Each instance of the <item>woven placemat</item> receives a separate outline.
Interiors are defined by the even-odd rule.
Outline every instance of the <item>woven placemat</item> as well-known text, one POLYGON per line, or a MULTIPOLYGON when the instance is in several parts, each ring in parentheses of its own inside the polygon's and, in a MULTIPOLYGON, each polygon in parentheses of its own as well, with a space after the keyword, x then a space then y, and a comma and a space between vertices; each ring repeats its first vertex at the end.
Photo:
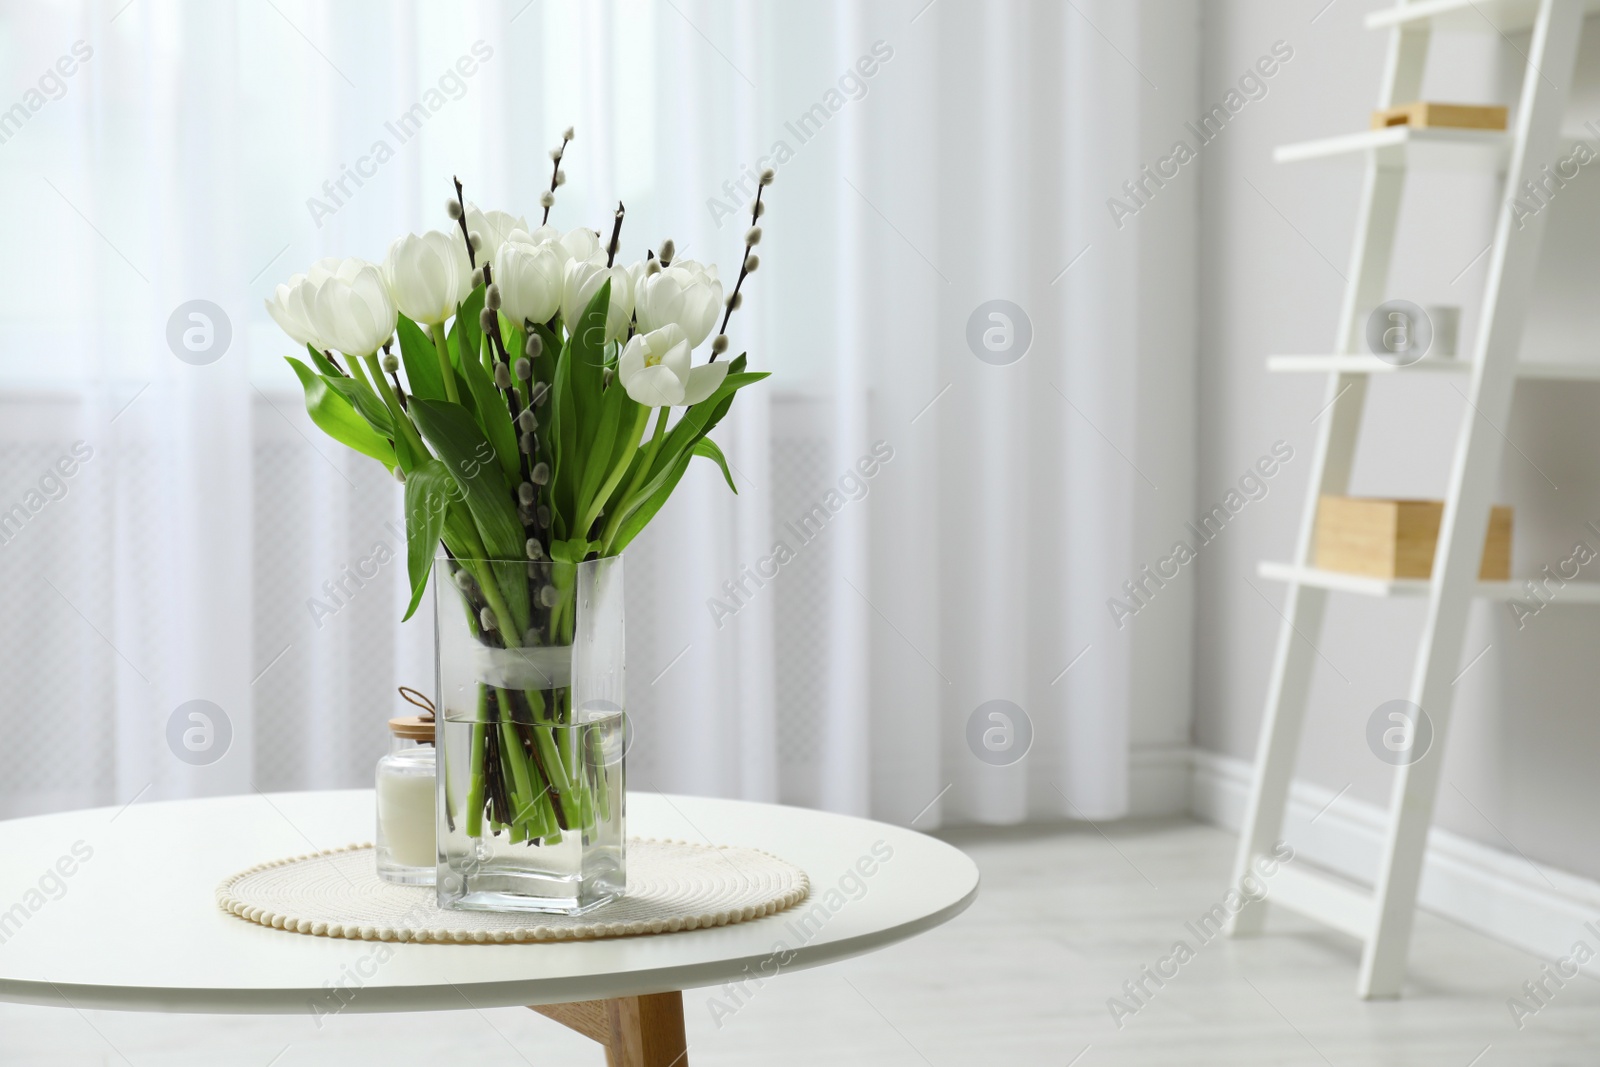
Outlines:
POLYGON ((674 932, 737 923, 779 912, 805 899, 810 887, 804 870, 758 849, 636 838, 628 843, 626 896, 583 915, 461 911, 439 908, 433 887, 394 885, 378 878, 370 843, 267 863, 232 876, 218 886, 217 901, 225 911, 264 926, 308 935, 367 940, 465 943, 496 943, 585 939, 674 932))

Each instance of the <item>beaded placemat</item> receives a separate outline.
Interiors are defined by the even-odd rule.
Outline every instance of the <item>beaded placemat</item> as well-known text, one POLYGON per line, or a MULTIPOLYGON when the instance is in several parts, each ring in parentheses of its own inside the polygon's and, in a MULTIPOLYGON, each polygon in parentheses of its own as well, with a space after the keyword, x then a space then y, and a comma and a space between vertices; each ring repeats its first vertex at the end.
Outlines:
POLYGON ((391 884, 378 878, 370 843, 267 863, 232 876, 218 886, 217 901, 224 910, 249 921, 294 933, 364 940, 469 943, 493 943, 568 940, 665 933, 732 924, 780 912, 806 898, 810 889, 806 873, 791 863, 755 849, 636 838, 627 845, 627 895, 582 915, 462 911, 439 908, 434 888, 391 884))

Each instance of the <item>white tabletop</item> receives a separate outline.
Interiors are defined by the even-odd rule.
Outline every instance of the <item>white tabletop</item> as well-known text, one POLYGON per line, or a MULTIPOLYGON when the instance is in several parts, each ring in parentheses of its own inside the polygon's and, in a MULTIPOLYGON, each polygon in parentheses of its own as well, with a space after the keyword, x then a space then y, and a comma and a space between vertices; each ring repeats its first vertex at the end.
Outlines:
POLYGON ((887 824, 804 809, 746 802, 634 793, 628 796, 628 834, 757 847, 797 864, 811 877, 812 897, 788 912, 733 926, 664 935, 580 942, 450 945, 346 941, 267 929, 222 912, 214 889, 226 876, 265 861, 371 840, 374 815, 371 791, 261 795, 138 804, 0 822, 0 1000, 125 1010, 278 1014, 323 1010, 378 1012, 542 1004, 645 994, 716 984, 735 978, 813 966, 874 950, 943 923, 963 911, 977 895, 978 869, 962 852, 933 838, 887 824), (794 925, 805 913, 813 913, 809 940, 794 925), (781 941, 793 956, 772 955, 781 941))

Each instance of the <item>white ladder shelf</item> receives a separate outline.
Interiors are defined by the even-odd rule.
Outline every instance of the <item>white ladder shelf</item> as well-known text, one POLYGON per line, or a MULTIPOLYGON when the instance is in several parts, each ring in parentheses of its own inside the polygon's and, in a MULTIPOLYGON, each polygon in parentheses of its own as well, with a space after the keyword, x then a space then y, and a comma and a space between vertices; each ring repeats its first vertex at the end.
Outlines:
MULTIPOLYGON (((1269 686, 1249 804, 1234 873, 1237 886, 1260 857, 1271 857, 1282 828, 1326 601, 1330 592, 1428 598, 1408 699, 1432 720, 1433 744, 1416 762, 1397 768, 1385 847, 1375 887, 1369 892, 1297 865, 1282 867, 1271 880, 1270 900, 1364 941, 1357 991, 1365 998, 1396 997, 1402 990, 1417 892, 1450 718, 1453 679, 1459 667, 1469 604, 1474 597, 1517 597, 1516 583, 1478 581, 1477 573, 1503 448, 1496 426, 1506 423, 1517 378, 1600 380, 1600 368, 1520 361, 1519 348, 1547 211, 1537 213, 1519 228, 1502 205, 1495 229, 1480 325, 1470 361, 1433 359, 1398 369, 1362 352, 1362 315, 1383 302, 1402 188, 1409 168, 1436 167, 1505 171, 1507 193, 1540 176, 1541 165, 1557 158, 1558 137, 1585 13, 1600 7, 1599 0, 1400 0, 1399 6, 1368 15, 1368 26, 1388 30, 1390 37, 1378 108, 1419 100, 1430 35, 1435 27, 1500 32, 1533 30, 1514 129, 1505 132, 1387 129, 1281 148, 1276 157, 1283 162, 1353 155, 1364 157, 1365 177, 1334 355, 1272 357, 1271 370, 1327 373, 1327 414, 1322 418, 1293 564, 1262 564, 1262 575, 1286 581, 1288 590, 1269 686), (1428 580, 1384 581, 1322 571, 1311 564, 1319 497, 1346 494, 1370 374, 1393 372, 1466 375, 1469 401, 1458 436, 1432 576, 1428 580)), ((1232 921, 1231 934, 1260 933, 1268 902, 1248 902, 1232 921)), ((1600 583, 1572 593, 1572 599, 1600 604, 1600 583)))

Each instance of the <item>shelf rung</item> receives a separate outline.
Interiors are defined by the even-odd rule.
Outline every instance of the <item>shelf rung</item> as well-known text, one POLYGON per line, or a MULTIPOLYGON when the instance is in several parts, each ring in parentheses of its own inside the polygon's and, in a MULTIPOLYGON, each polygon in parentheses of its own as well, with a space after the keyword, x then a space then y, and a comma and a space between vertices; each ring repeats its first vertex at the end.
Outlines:
POLYGON ((1509 156, 1510 136, 1506 131, 1396 126, 1281 146, 1274 150, 1274 161, 1282 163, 1327 159, 1365 160, 1369 155, 1383 168, 1504 171, 1509 156))
POLYGON ((1268 881, 1269 888, 1267 898, 1270 904, 1280 905, 1324 923, 1333 928, 1362 940, 1372 934, 1375 905, 1371 893, 1291 862, 1281 866, 1268 881))
MULTIPOLYGON (((1538 0, 1418 0, 1414 2, 1371 12, 1366 17, 1366 26, 1371 29, 1418 28, 1427 27, 1436 30, 1458 30, 1491 33, 1512 33, 1529 29, 1535 21, 1539 6, 1538 0)), ((1585 6, 1588 13, 1600 11, 1600 0, 1588 0, 1585 6)))
MULTIPOLYGON (((1429 595, 1431 579, 1386 579, 1271 561, 1258 563, 1258 575, 1266 579, 1376 597, 1419 597, 1429 595)), ((1553 605, 1600 605, 1600 581, 1573 581, 1559 588, 1541 589, 1541 594, 1553 605)), ((1524 586, 1525 578, 1508 581, 1478 581, 1474 594, 1480 598, 1506 601, 1531 599, 1524 586)))
MULTIPOLYGON (((1407 366, 1398 366, 1385 361, 1374 355, 1274 355, 1267 358, 1266 367, 1269 372, 1279 373, 1418 374, 1465 374, 1473 368, 1469 358, 1442 357, 1427 357, 1407 366)), ((1517 364, 1516 377, 1522 380, 1575 381, 1600 381, 1600 363, 1545 361, 1526 361, 1517 364)))

